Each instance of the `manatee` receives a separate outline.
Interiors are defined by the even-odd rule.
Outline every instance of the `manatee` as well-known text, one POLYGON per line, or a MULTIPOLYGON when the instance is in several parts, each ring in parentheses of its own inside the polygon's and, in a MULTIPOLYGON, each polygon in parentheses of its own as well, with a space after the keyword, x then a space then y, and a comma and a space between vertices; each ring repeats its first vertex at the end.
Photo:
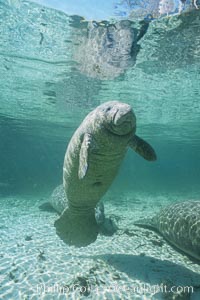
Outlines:
POLYGON ((134 223, 135 225, 151 229, 156 231, 162 235, 168 242, 186 254, 195 259, 200 260, 200 201, 193 201, 191 200, 170 205, 164 208, 156 215, 152 219, 147 219, 139 220, 134 223))
POLYGON ((136 117, 130 105, 116 101, 109 101, 99 106, 87 115, 72 137, 68 145, 64 159, 63 172, 63 183, 68 202, 68 208, 65 209, 59 219, 55 221, 56 232, 64 242, 70 245, 81 246, 85 246, 95 241, 98 234, 98 226, 95 217, 95 208, 98 202, 107 191, 117 174, 122 161, 129 147, 147 160, 152 161, 156 160, 156 154, 152 147, 146 142, 135 134, 136 130, 136 117))
MULTIPOLYGON (((99 232, 104 235, 109 236, 113 235, 117 230, 117 226, 112 218, 108 217, 105 217, 104 205, 102 201, 98 202, 95 208, 95 217, 98 227, 99 232)), ((49 211, 49 205, 59 214, 61 214, 68 206, 68 200, 65 193, 63 185, 58 185, 53 191, 51 195, 48 203, 45 203, 40 206, 41 209, 45 209, 46 211, 46 207, 49 211)))

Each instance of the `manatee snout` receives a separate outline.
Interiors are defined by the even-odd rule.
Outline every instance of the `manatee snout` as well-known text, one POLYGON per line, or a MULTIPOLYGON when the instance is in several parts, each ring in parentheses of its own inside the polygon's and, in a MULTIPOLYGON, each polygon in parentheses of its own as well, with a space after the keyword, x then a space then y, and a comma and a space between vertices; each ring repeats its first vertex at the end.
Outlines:
POLYGON ((117 126, 123 124, 124 122, 128 122, 133 125, 135 124, 135 121, 133 116, 133 112, 131 111, 129 112, 125 113, 127 114, 123 114, 119 112, 118 111, 115 117, 114 124, 117 126))
POLYGON ((113 122, 115 125, 119 125, 126 121, 131 121, 135 120, 135 116, 133 112, 132 108, 129 104, 121 103, 119 104, 121 105, 116 106, 116 113, 114 114, 114 118, 113 122))
POLYGON ((129 105, 125 105, 120 108, 118 108, 114 116, 113 123, 114 126, 118 128, 118 132, 121 133, 125 134, 131 132, 131 131, 135 131, 136 127, 136 118, 131 107, 129 105))

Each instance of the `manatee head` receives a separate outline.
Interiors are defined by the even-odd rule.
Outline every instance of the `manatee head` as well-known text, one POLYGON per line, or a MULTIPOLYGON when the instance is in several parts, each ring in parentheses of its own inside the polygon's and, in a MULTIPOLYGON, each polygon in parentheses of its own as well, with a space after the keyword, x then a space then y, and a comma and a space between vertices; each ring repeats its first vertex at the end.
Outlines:
POLYGON ((136 128, 136 118, 134 113, 130 105, 128 104, 116 101, 109 101, 99 106, 100 111, 103 116, 104 122, 104 126, 110 131, 115 134, 120 135, 125 135, 131 133, 135 134, 136 128))

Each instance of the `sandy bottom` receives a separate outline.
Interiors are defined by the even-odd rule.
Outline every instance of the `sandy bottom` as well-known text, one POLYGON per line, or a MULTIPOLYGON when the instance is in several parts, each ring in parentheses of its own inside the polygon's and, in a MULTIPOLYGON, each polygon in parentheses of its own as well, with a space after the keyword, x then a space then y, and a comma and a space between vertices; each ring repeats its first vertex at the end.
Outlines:
MULTIPOLYGON (((127 193, 119 196, 113 195, 109 192, 105 198, 105 207, 106 215, 114 218, 120 229, 113 237, 99 236, 95 243, 83 248, 70 247, 63 243, 56 234, 53 224, 57 217, 56 213, 39 210, 39 205, 48 199, 31 197, 21 198, 9 197, 0 199, 1 206, 0 219, 0 299, 113 299, 183 299, 200 300, 200 265, 192 261, 186 256, 178 252, 165 242, 163 238, 151 231, 134 226, 133 222, 139 218, 151 216, 163 206, 172 203, 172 195, 159 195, 155 196, 127 193)), ((186 200, 174 195, 173 201, 186 200)))

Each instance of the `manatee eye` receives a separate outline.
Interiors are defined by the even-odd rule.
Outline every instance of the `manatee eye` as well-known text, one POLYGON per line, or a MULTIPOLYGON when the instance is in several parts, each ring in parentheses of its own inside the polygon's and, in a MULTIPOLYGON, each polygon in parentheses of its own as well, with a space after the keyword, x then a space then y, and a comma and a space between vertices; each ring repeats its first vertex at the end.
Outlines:
POLYGON ((111 109, 111 107, 108 107, 106 110, 106 112, 110 111, 111 109))

